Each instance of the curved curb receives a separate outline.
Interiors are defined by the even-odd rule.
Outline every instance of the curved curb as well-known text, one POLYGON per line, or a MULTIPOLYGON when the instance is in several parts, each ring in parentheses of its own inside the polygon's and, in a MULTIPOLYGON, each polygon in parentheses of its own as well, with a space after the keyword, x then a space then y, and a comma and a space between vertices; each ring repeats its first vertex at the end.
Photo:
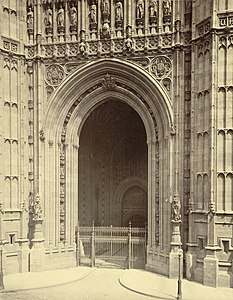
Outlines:
POLYGON ((34 290, 44 288, 42 289, 49 288, 62 286, 68 284, 69 284, 80 281, 80 280, 84 279, 97 270, 96 267, 95 269, 91 271, 83 276, 74 280, 69 281, 61 283, 49 285, 34 287, 30 288, 16 289, 8 289, 0 290, 0 293, 5 293, 18 292, 23 291, 34 290))
MULTIPOLYGON (((170 300, 175 299, 177 298, 170 295, 167 295, 171 298, 167 298, 159 296, 154 295, 140 291, 137 290, 129 287, 125 284, 122 282, 120 278, 118 278, 118 281, 121 286, 132 292, 145 296, 157 299, 164 300, 170 300)), ((160 291, 159 293, 161 293, 160 291)))

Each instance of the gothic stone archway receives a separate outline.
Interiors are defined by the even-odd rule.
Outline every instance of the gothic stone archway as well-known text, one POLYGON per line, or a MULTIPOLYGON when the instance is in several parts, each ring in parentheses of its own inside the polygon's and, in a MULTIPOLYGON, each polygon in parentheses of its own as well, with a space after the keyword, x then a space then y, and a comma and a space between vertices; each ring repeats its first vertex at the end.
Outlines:
MULTIPOLYGON (((116 99, 125 103, 132 107, 140 117, 145 127, 148 151, 148 256, 147 267, 168 275, 171 227, 170 220, 170 204, 164 199, 170 199, 172 192, 172 166, 171 162, 172 144, 170 133, 172 125, 172 109, 170 100, 157 81, 144 70, 128 62, 123 62, 116 59, 104 59, 89 63, 79 69, 67 78, 54 94, 48 106, 45 119, 43 123, 44 131, 47 140, 41 148, 40 163, 41 167, 39 176, 41 179, 39 188, 41 196, 45 201, 45 247, 55 249, 59 247, 62 254, 59 258, 59 267, 63 262, 66 266, 74 264, 74 254, 75 248, 74 239, 75 229, 78 219, 78 207, 77 203, 78 187, 77 183, 78 173, 78 163, 79 141, 82 127, 88 117, 97 106, 112 99, 116 99)), ((47 259, 48 264, 53 262, 54 254, 51 259, 47 259)))
MULTIPOLYGON (((148 161, 146 137, 145 129, 141 119, 135 111, 129 105, 117 100, 111 100, 99 105, 89 116, 86 120, 82 129, 80 137, 79 158, 79 193, 78 198, 79 226, 90 226, 94 220, 95 226, 126 226, 126 219, 136 213, 144 219, 143 228, 147 219, 147 193, 148 161), (143 193, 144 206, 140 203, 138 195, 143 193), (124 187, 124 195, 119 195, 118 189, 124 187), (140 184, 143 180, 144 185, 142 189, 140 184)), ((134 225, 138 224, 134 218, 134 225)))

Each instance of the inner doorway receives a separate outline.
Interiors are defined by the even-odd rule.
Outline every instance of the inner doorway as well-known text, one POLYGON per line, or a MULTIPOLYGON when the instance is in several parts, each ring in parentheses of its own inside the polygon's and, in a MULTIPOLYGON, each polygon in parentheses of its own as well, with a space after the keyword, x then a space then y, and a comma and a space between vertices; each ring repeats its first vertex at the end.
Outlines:
POLYGON ((80 137, 79 160, 79 201, 78 206, 80 226, 90 226, 94 220, 95 226, 128 226, 128 222, 132 221, 132 226, 137 227, 143 227, 147 221, 147 193, 148 159, 145 127, 140 117, 136 111, 127 104, 118 100, 108 100, 93 110, 86 120, 83 126, 80 137))

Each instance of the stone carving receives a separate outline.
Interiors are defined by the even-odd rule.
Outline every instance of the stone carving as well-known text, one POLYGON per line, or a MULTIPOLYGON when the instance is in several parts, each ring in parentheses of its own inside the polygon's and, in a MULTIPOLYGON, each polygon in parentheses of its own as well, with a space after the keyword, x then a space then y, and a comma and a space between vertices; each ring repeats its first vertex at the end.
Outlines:
POLYGON ((60 84, 64 77, 64 71, 62 67, 58 65, 51 65, 47 67, 46 74, 46 79, 48 83, 52 85, 56 85, 60 84))
POLYGON ((144 0, 139 0, 137 1, 136 12, 136 18, 138 19, 142 19, 144 16, 144 0))
POLYGON ((44 17, 45 28, 46 34, 50 34, 52 33, 53 15, 52 8, 51 10, 50 6, 48 6, 45 11, 45 19, 44 17))
POLYGON ((121 27, 122 27, 123 17, 123 9, 122 2, 118 0, 117 0, 115 8, 115 22, 116 28, 121 27))
POLYGON ((40 198, 39 194, 37 193, 35 198, 32 204, 32 208, 33 218, 34 221, 41 220, 42 220, 42 210, 40 198))
POLYGON ((102 0, 101 4, 101 8, 102 14, 104 14, 109 15, 110 13, 110 5, 109 0, 102 0))
POLYGON ((163 56, 160 56, 156 58, 152 61, 151 68, 152 73, 155 75, 155 76, 160 78, 165 76, 169 74, 171 70, 171 63, 169 59, 167 57, 163 56))
POLYGON ((215 203, 211 201, 209 201, 209 213, 215 214, 216 210, 215 209, 215 203))
POLYGON ((34 14, 31 7, 28 8, 27 19, 27 29, 29 34, 33 34, 34 24, 34 14))
POLYGON ((72 32, 76 31, 77 27, 77 10, 75 6, 73 5, 70 9, 70 15, 69 13, 70 19, 70 31, 72 32))
POLYGON ((136 25, 140 27, 141 26, 143 26, 144 12, 144 0, 138 0, 136 6, 136 25))
POLYGON ((172 206, 172 221, 175 222, 181 222, 181 205, 179 196, 176 194, 175 194, 173 199, 172 206))
POLYGON ((109 25, 110 21, 110 5, 109 0, 102 0, 101 5, 102 21, 103 25, 102 26, 102 37, 105 38, 110 37, 110 29, 109 25))
POLYGON ((64 9, 61 4, 60 7, 58 11, 57 18, 57 23, 58 33, 64 33, 65 29, 65 16, 64 9))
POLYGON ((156 24, 157 22, 157 17, 158 5, 157 0, 151 0, 149 3, 149 18, 150 24, 156 24))
POLYGON ((91 22, 96 23, 96 5, 94 4, 92 4, 90 8, 90 16, 91 22))
POLYGON ((107 73, 102 81, 102 85, 104 89, 109 90, 114 90, 116 87, 115 79, 113 78, 108 74, 107 73))
POLYGON ((162 9, 163 7, 163 22, 166 23, 171 23, 171 0, 163 0, 162 9))
POLYGON ((0 213, 4 214, 2 213, 4 213, 4 209, 3 204, 4 203, 0 202, 0 213))
POLYGON ((40 139, 43 143, 45 140, 45 135, 43 129, 41 129, 39 133, 40 139))
POLYGON ((84 41, 81 41, 79 47, 79 49, 80 53, 84 54, 86 51, 86 45, 84 41))
POLYGON ((131 38, 129 37, 128 37, 125 42, 125 47, 127 51, 131 51, 133 48, 133 43, 131 38))

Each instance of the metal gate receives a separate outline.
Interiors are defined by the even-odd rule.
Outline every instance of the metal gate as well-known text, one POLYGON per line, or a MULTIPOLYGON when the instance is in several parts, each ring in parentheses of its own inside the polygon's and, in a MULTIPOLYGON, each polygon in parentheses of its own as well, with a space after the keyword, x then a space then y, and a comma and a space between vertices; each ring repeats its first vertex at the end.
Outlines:
POLYGON ((113 268, 144 268, 146 261, 146 240, 147 242, 146 232, 147 232, 145 228, 132 228, 130 223, 128 227, 95 227, 94 224, 89 227, 77 227, 76 232, 76 244, 77 246, 76 251, 77 265, 84 265, 93 267, 95 266, 113 268))

